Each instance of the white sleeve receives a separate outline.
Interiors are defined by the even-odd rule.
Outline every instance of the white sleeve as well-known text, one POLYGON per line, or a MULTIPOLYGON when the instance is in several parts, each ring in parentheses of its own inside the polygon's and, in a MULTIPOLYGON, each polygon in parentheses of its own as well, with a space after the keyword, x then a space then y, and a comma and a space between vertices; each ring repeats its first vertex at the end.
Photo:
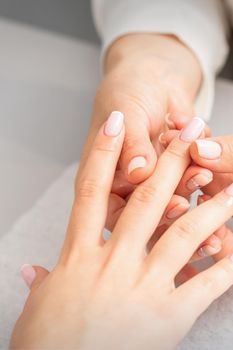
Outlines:
POLYGON ((214 97, 215 76, 225 61, 226 56, 228 52, 228 46, 226 37, 228 24, 226 18, 222 0, 125 0, 92 0, 92 7, 97 30, 102 39, 103 47, 103 55, 113 41, 126 33, 153 32, 172 34, 176 35, 182 42, 192 49, 200 63, 203 75, 203 81, 196 100, 196 113, 206 119, 209 119, 214 97))

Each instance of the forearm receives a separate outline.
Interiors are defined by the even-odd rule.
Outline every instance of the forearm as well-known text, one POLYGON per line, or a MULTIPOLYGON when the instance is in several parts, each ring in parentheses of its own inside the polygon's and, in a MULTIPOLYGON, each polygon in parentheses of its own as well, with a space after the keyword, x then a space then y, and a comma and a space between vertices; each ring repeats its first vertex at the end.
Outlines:
POLYGON ((174 77, 176 82, 186 90, 191 98, 194 99, 200 86, 202 78, 202 74, 200 65, 194 53, 174 36, 154 34, 130 34, 122 37, 115 41, 110 47, 107 52, 104 63, 104 68, 106 75, 115 69, 117 69, 130 65, 132 70, 132 66, 135 62, 135 68, 139 64, 147 65, 153 75, 164 77, 164 71, 167 71, 167 75, 174 83, 174 77))

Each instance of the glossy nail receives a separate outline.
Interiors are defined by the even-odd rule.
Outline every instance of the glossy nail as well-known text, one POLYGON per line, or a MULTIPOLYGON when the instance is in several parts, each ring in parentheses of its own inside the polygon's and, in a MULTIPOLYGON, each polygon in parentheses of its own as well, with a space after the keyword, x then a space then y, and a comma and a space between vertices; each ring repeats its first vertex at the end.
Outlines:
POLYGON ((128 175, 132 173, 135 169, 142 168, 144 168, 145 167, 147 162, 145 158, 146 157, 140 156, 136 156, 138 157, 133 158, 130 162, 128 166, 128 175))
POLYGON ((206 170, 206 173, 201 173, 194 176, 190 179, 187 181, 186 186, 188 190, 193 191, 194 191, 202 187, 207 185, 208 184, 213 180, 213 176, 211 172, 207 172, 206 170))
POLYGON ((180 205, 178 205, 176 206, 167 212, 166 217, 171 220, 172 219, 178 218, 179 217, 185 213, 189 208, 189 206, 185 207, 180 205))
POLYGON ((180 138, 182 141, 191 143, 192 142, 196 140, 201 134, 205 126, 205 124, 203 120, 199 118, 193 118, 183 130, 181 131, 180 138))
POLYGON ((200 247, 197 252, 200 257, 206 257, 211 256, 216 254, 221 250, 221 246, 217 247, 213 247, 209 245, 205 245, 205 246, 200 247))
POLYGON ((21 275, 23 279, 27 285, 29 287, 30 287, 36 276, 36 272, 34 268, 30 265, 29 264, 25 264, 20 268, 21 275))
POLYGON ((119 135, 122 129, 124 120, 124 116, 121 112, 115 111, 113 111, 110 115, 105 125, 104 130, 105 135, 115 137, 119 135))
POLYGON ((222 152, 222 149, 220 145, 216 142, 208 140, 196 140, 195 142, 197 146, 197 150, 200 157, 211 160, 212 159, 216 159, 220 157, 222 152))

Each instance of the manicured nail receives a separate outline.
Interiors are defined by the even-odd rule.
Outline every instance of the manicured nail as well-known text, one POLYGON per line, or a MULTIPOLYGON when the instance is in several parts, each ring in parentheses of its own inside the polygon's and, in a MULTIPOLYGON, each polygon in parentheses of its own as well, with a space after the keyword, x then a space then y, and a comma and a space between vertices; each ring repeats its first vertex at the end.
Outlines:
POLYGON ((225 193, 232 197, 233 197, 233 183, 225 189, 225 193))
POLYGON ((193 191, 194 191, 200 188, 205 186, 210 183, 213 179, 213 175, 212 173, 208 171, 207 173, 207 170, 205 174, 204 172, 196 175, 187 181, 186 186, 188 190, 193 191))
POLYGON ((229 261, 230 259, 233 263, 233 254, 229 256, 229 261))
POLYGON ((119 135, 122 129, 124 120, 124 116, 121 112, 115 111, 113 111, 110 115, 106 122, 104 129, 104 131, 105 135, 114 137, 119 135))
POLYGON ((189 208, 189 206, 186 207, 178 205, 177 206, 167 212, 166 217, 169 219, 174 219, 179 217, 185 213, 189 208))
POLYGON ((203 120, 199 118, 193 118, 183 130, 181 131, 180 138, 182 141, 191 143, 192 142, 196 140, 201 134, 201 133, 205 126, 205 124, 203 120))
POLYGON ((159 142, 165 147, 167 146, 167 142, 164 137, 164 133, 161 133, 158 138, 159 142))
POLYGON ((132 173, 135 169, 142 168, 144 168, 145 167, 147 162, 145 158, 142 156, 138 156, 134 158, 130 161, 130 162, 128 166, 128 175, 132 173))
POLYGON ((217 142, 206 140, 196 140, 195 142, 197 146, 197 150, 200 157, 207 159, 216 159, 220 157, 222 152, 222 148, 221 147, 217 142))
POLYGON ((29 287, 30 287, 36 276, 36 272, 32 266, 28 264, 24 264, 20 269, 21 275, 23 279, 27 285, 29 287))
POLYGON ((211 256, 216 254, 221 250, 221 246, 217 247, 213 247, 209 245, 205 245, 205 246, 199 248, 197 252, 200 257, 206 257, 211 256))
POLYGON ((170 129, 176 129, 175 123, 169 118, 171 117, 170 113, 167 113, 165 116, 165 121, 167 125, 170 129))

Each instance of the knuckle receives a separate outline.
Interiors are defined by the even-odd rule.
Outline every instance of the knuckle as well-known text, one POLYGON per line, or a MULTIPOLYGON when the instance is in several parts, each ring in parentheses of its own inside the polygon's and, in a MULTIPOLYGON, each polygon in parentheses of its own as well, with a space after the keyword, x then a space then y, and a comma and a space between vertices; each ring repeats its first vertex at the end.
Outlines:
POLYGON ((233 263, 229 260, 231 259, 225 259, 222 264, 219 265, 219 271, 223 278, 227 279, 228 280, 230 279, 233 283, 233 263))
POLYGON ((186 155, 187 151, 182 147, 177 147, 177 144, 173 142, 172 141, 166 150, 164 154, 165 154, 170 158, 174 158, 183 159, 186 155))
POLYGON ((156 187, 154 185, 150 184, 145 185, 145 184, 140 186, 135 190, 134 195, 134 199, 139 202, 145 203, 152 202, 155 198, 157 195, 158 191, 156 187))
POLYGON ((206 289, 211 290, 212 290, 214 283, 215 285, 215 280, 207 273, 203 273, 201 281, 202 286, 206 289))
POLYGON ((174 224, 175 226, 175 232, 176 236, 177 236, 183 240, 189 241, 196 236, 199 231, 198 223, 186 218, 182 217, 183 218, 176 220, 178 221, 174 224))
POLYGON ((96 196, 101 190, 101 186, 98 184, 93 180, 83 180, 78 184, 77 188, 77 192, 76 194, 77 198, 92 198, 96 196))
POLYGON ((115 153, 116 149, 116 144, 114 143, 110 143, 108 144, 97 144, 95 147, 95 151, 102 154, 104 156, 108 156, 106 155, 111 154, 115 153))

